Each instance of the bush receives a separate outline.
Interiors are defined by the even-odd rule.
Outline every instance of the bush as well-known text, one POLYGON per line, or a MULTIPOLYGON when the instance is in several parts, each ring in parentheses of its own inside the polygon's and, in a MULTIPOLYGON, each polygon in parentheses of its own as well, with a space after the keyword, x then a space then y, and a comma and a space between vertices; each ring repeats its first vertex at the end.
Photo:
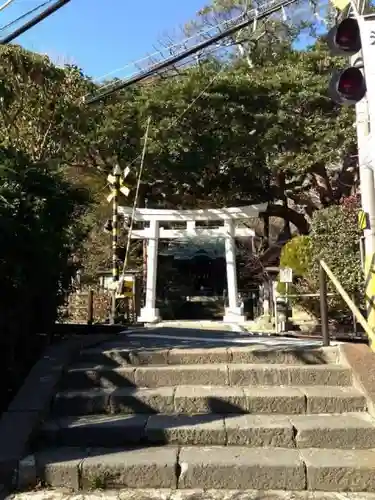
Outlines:
MULTIPOLYGON (((0 281, 1 299, 0 303, 1 361, 0 376, 5 383, 5 389, 10 391, 22 381, 29 362, 34 363, 40 332, 51 331, 57 316, 57 310, 70 286, 75 269, 71 257, 78 247, 85 234, 85 229, 80 220, 89 200, 86 192, 73 187, 62 178, 58 171, 52 170, 50 166, 32 163, 27 156, 15 151, 0 149, 0 232, 1 236, 0 257, 0 281)), ((1 399, 4 406, 6 397, 1 399)))
MULTIPOLYGON (((356 299, 357 305, 361 306, 361 299, 363 295, 363 286, 364 278, 361 263, 359 240, 361 234, 358 228, 358 220, 359 200, 355 197, 349 197, 344 199, 341 205, 332 206, 316 212, 313 217, 310 236, 311 240, 312 262, 313 264, 308 272, 307 279, 309 283, 309 288, 315 291, 319 289, 318 273, 319 269, 318 262, 323 259, 338 279, 347 293, 356 299)), ((348 307, 340 297, 337 295, 329 300, 330 316, 349 316, 348 307)), ((328 279, 328 291, 337 294, 334 286, 328 279)))
MULTIPOLYGON (((344 199, 342 204, 329 207, 315 212, 312 220, 310 236, 297 236, 286 244, 282 252, 280 262, 280 267, 292 267, 295 278, 291 293, 301 294, 306 293, 319 293, 319 260, 323 259, 338 279, 348 294, 353 297, 358 305, 362 305, 361 301, 363 296, 363 273, 361 267, 359 240, 360 234, 357 221, 359 203, 357 197, 349 197, 344 199)), ((347 306, 338 294, 333 284, 328 279, 328 292, 335 293, 334 297, 329 298, 329 312, 332 319, 344 321, 351 316, 347 306)), ((318 297, 300 297, 294 301, 318 318, 320 314, 318 297)), ((278 290, 281 294, 285 288, 279 282, 278 290)))
MULTIPOLYGON (((300 283, 301 279, 307 276, 311 263, 311 240, 309 236, 301 235, 302 236, 297 236, 292 239, 283 247, 280 258, 280 267, 285 268, 290 267, 293 271, 293 285, 289 287, 290 294, 298 294, 298 284, 300 283)), ((279 293, 284 294, 286 290, 285 284, 279 282, 277 288, 279 293)))

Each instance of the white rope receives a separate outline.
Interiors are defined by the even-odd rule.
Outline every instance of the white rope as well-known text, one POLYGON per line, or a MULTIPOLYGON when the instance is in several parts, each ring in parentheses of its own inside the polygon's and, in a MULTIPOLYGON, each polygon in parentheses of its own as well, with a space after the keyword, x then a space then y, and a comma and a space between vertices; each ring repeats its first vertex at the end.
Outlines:
POLYGON ((149 117, 147 123, 143 147, 140 167, 138 175, 135 197, 134 199, 130 225, 128 233, 127 243, 125 257, 122 270, 121 277, 119 281, 119 293, 123 281, 126 270, 130 248, 131 239, 134 222, 136 207, 137 209, 139 191, 140 187, 143 170, 144 166, 144 162, 146 153, 149 130, 151 121, 151 117, 149 117))
MULTIPOLYGON (((136 191, 132 211, 131 221, 129 229, 127 241, 127 245, 123 267, 123 268, 119 282, 119 289, 122 285, 122 284, 126 270, 130 245, 131 237, 135 215, 138 199, 138 195, 141 182, 141 177, 143 172, 144 160, 146 152, 147 142, 150 123, 151 119, 149 116, 148 121, 142 153, 135 158, 132 162, 130 162, 126 168, 130 168, 140 157, 141 159, 140 171, 138 175, 136 191)), ((172 122, 169 127, 165 128, 166 132, 176 125, 181 119, 194 105, 214 82, 217 79, 224 69, 224 65, 215 75, 198 95, 192 101, 172 122)))
MULTIPOLYGON (((208 89, 220 75, 224 70, 226 66, 222 66, 220 69, 204 88, 193 100, 172 122, 165 130, 168 131, 176 125, 181 119, 194 105, 208 89)), ((131 161, 128 165, 129 168, 137 161, 141 158, 142 154, 139 154, 135 159, 131 161)))
POLYGON ((4 4, 0 6, 0 12, 9 6, 14 0, 7 0, 4 4))

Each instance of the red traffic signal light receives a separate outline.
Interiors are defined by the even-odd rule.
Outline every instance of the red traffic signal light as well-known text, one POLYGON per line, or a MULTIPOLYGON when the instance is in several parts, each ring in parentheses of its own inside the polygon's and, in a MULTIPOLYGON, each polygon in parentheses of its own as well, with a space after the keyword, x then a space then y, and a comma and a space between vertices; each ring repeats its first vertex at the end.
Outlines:
POLYGON ((348 56, 353 55, 360 51, 362 46, 359 25, 356 19, 352 18, 345 18, 339 25, 332 28, 327 35, 327 42, 331 51, 335 55, 346 55, 348 56))
POLYGON ((366 86, 365 79, 360 69, 355 67, 349 67, 344 70, 334 73, 330 86, 330 93, 333 100, 339 104, 350 105, 355 104, 361 100, 366 94, 366 86))

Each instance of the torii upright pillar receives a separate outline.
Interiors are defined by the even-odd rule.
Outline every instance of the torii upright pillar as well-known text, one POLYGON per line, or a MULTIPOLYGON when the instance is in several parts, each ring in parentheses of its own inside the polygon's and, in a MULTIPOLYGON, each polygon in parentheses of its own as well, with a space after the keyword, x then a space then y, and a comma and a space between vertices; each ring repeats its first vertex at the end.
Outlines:
POLYGON ((241 323, 246 321, 246 317, 244 315, 243 307, 238 305, 238 292, 237 281, 236 258, 235 235, 235 224, 233 220, 225 220, 224 227, 226 228, 225 237, 225 247, 226 269, 227 278, 228 300, 228 306, 225 310, 225 314, 223 320, 224 322, 233 323, 241 323))
POLYGON ((150 223, 147 247, 147 267, 146 290, 145 306, 141 310, 138 318, 138 322, 143 323, 155 323, 160 321, 160 316, 159 311, 156 307, 156 295, 157 273, 158 248, 159 232, 159 220, 151 220, 150 223))

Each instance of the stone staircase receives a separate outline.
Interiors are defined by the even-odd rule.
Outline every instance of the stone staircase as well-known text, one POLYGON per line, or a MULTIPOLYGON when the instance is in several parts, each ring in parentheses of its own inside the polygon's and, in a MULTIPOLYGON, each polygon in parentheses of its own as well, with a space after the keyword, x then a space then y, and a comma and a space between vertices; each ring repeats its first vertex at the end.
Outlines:
POLYGON ((375 422, 366 410, 365 396, 353 386, 351 369, 340 361, 339 348, 303 348, 279 346, 207 347, 192 348, 182 342, 157 346, 150 340, 135 339, 112 342, 81 351, 74 363, 67 368, 51 407, 49 418, 44 422, 34 445, 34 455, 38 478, 47 485, 68 487, 76 490, 102 488, 149 488, 353 491, 375 491, 375 422))

